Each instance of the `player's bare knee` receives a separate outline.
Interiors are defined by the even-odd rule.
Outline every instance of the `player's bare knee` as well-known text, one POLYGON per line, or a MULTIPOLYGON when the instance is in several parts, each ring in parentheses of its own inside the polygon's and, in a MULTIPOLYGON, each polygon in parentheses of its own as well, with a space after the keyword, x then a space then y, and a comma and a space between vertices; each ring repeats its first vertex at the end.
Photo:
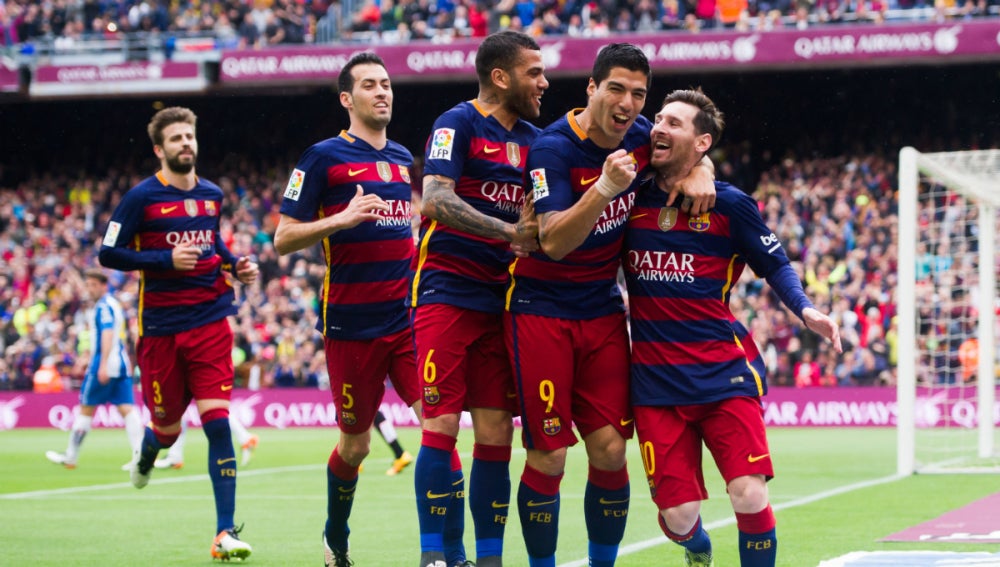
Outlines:
POLYGON ((668 529, 673 533, 677 535, 689 534, 696 524, 700 514, 701 503, 697 501, 693 501, 659 511, 668 529))
POLYGON ((727 487, 733 508, 736 512, 745 513, 755 513, 765 508, 768 503, 768 491, 766 482, 762 475, 750 475, 733 479, 727 487))
POLYGON ((617 471, 626 465, 626 446, 625 439, 613 428, 609 426, 587 435, 584 439, 589 461, 596 468, 608 471, 617 471))
POLYGON ((423 428, 426 431, 430 431, 457 438, 460 426, 459 418, 459 414, 448 414, 437 416, 424 419, 423 428))

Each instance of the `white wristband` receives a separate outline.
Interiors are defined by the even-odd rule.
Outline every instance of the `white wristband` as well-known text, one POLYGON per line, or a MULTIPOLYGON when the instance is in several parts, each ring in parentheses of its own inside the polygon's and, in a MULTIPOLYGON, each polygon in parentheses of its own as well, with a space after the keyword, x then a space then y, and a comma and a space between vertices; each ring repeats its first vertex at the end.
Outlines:
POLYGON ((607 175, 602 174, 592 187, 607 199, 614 199, 618 194, 627 189, 627 186, 620 188, 612 182, 607 175))

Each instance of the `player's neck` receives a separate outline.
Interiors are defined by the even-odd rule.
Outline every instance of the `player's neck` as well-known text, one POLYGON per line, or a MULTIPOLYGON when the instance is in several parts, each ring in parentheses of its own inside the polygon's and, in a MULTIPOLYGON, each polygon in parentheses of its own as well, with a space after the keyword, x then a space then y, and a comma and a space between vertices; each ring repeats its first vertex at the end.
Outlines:
POLYGON ((184 191, 192 190, 197 184, 197 176, 194 169, 185 174, 179 173, 172 170, 164 165, 161 169, 161 173, 166 180, 171 186, 184 191))
POLYGON ((478 106, 482 111, 491 116, 507 130, 510 131, 521 117, 521 116, 507 107, 496 93, 488 90, 481 89, 477 97, 476 102, 478 106))
POLYGON ((377 150, 383 149, 387 144, 388 140, 385 128, 377 129, 373 129, 362 124, 351 124, 348 130, 348 134, 364 141, 377 150))
POLYGON ((575 120, 580 130, 586 133, 587 137, 596 145, 601 148, 611 150, 617 149, 623 140, 607 136, 594 119, 592 113, 589 108, 585 108, 577 114, 571 114, 570 120, 575 120))

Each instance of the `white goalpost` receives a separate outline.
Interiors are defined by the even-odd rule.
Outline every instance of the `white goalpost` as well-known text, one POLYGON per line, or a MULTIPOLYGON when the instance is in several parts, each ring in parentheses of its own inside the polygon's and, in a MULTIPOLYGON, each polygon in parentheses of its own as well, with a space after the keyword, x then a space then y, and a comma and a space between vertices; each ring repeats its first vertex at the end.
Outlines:
POLYGON ((900 151, 898 207, 898 345, 897 394, 898 474, 907 475, 915 473, 1000 472, 1000 451, 995 430, 1000 420, 996 383, 1000 361, 997 357, 997 242, 1000 200, 1000 150, 922 153, 909 146, 900 151))

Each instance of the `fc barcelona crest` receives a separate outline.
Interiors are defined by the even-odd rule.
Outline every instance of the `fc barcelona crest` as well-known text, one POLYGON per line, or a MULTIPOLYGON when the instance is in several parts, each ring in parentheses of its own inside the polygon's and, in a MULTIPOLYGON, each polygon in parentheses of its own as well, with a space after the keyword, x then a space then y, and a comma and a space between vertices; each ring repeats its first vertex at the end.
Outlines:
POLYGON ((703 213, 703 214, 689 218, 688 225, 691 230, 699 232, 707 231, 710 227, 709 213, 703 213))
POLYGON ((660 229, 665 232, 669 231, 676 225, 678 214, 678 209, 675 207, 662 207, 658 216, 657 224, 660 229))
POLYGON ((557 416, 553 418, 547 418, 543 419, 543 431, 546 435, 553 436, 557 434, 561 431, 561 427, 560 420, 557 416))
POLYGON ((352 412, 348 411, 344 411, 341 413, 340 420, 344 425, 356 425, 357 421, 356 415, 352 412))
POLYGON ((507 142, 506 145, 508 161, 514 167, 518 167, 520 163, 520 147, 517 143, 513 142, 507 142))
POLYGON ((401 177, 405 183, 410 184, 411 180, 407 166, 401 165, 398 166, 401 177))
POLYGON ((186 214, 191 217, 196 217, 199 211, 198 202, 193 199, 184 199, 184 206, 186 214))
POLYGON ((217 212, 216 205, 214 201, 205 201, 205 210, 207 215, 212 216, 216 216, 217 212))
POLYGON ((390 182, 392 179, 392 174, 390 165, 388 162, 380 161, 376 162, 377 170, 379 174, 381 179, 385 182, 390 182))
POLYGON ((440 395, 438 390, 436 386, 426 386, 422 389, 424 390, 423 399, 425 404, 432 405, 436 405, 440 400, 440 395))

